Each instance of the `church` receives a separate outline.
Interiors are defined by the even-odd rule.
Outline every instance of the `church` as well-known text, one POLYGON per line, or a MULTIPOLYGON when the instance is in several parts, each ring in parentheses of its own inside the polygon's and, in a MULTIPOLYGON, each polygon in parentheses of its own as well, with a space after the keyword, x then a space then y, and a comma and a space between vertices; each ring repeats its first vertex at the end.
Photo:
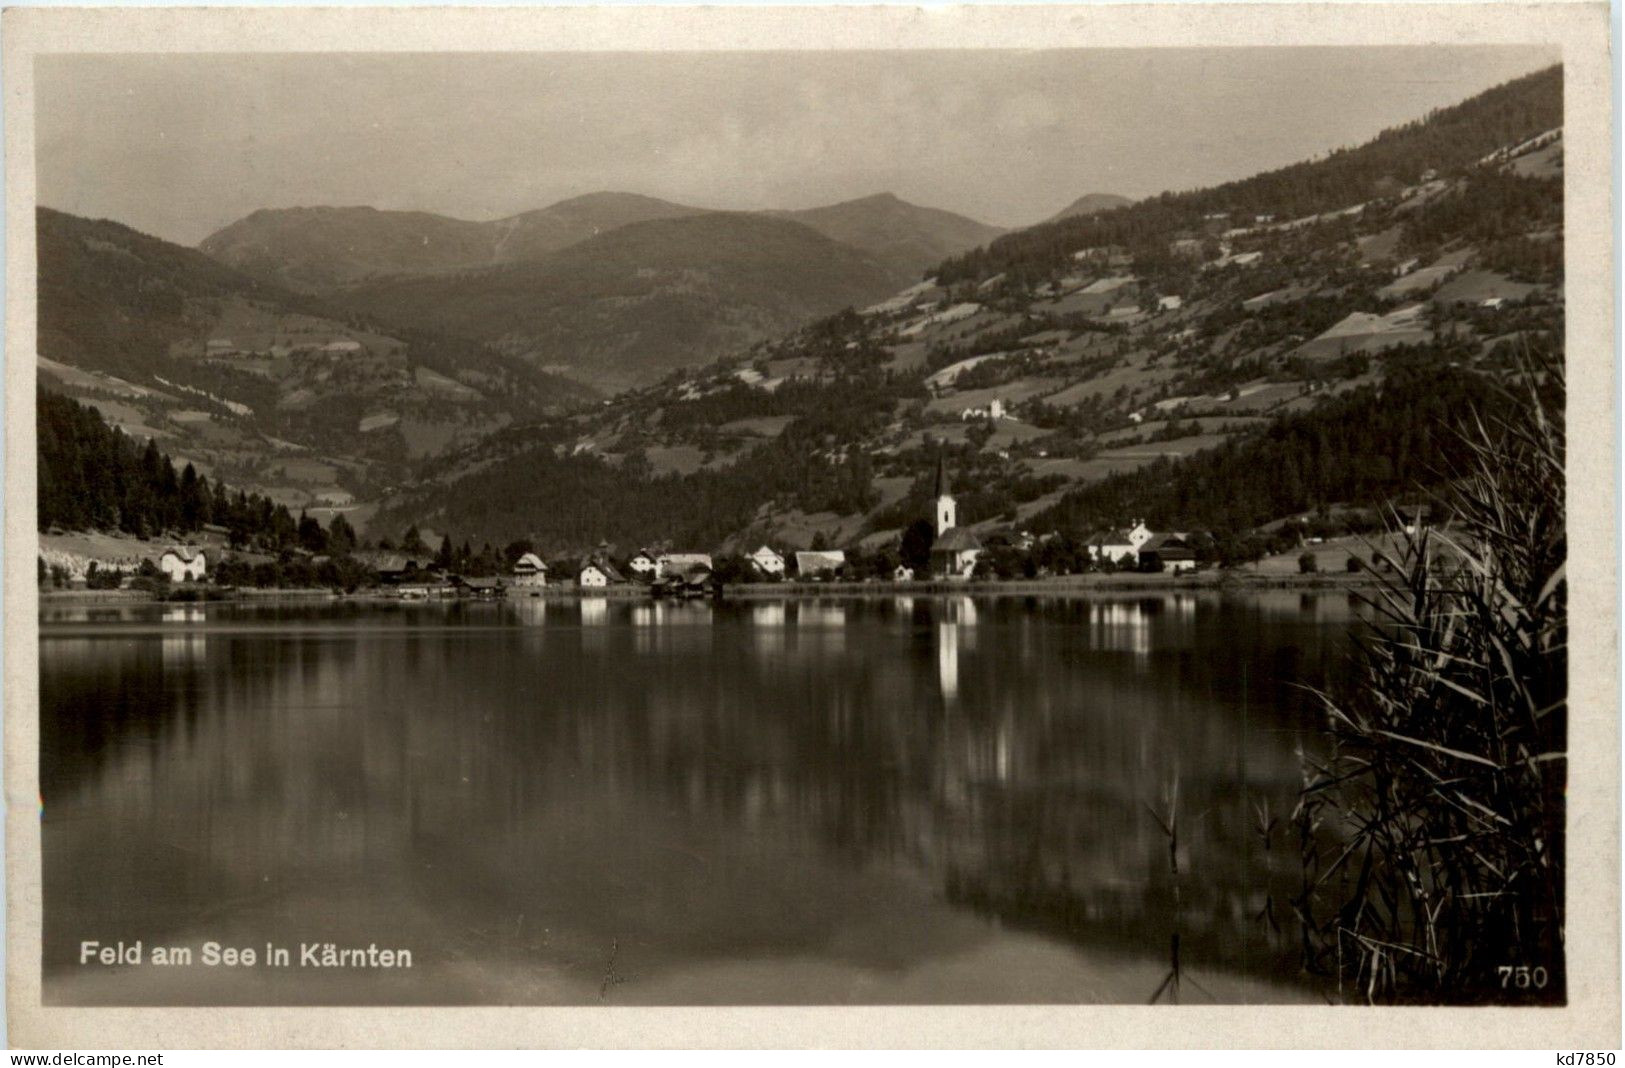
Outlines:
POLYGON ((975 534, 956 525, 956 502, 951 494, 943 460, 939 455, 936 475, 935 498, 935 529, 936 537, 931 550, 931 570, 934 577, 968 579, 972 573, 983 547, 975 534))

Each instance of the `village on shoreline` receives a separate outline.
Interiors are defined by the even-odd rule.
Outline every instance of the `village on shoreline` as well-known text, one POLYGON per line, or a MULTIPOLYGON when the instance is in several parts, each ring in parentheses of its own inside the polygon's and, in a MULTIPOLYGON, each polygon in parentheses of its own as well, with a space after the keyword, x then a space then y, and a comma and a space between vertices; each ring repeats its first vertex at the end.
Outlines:
POLYGON ((1299 536, 1303 549, 1289 567, 1269 560, 1239 567, 1216 567, 1212 537, 1201 533, 1152 531, 1144 521, 1075 540, 1058 533, 981 536, 957 524, 957 503, 939 461, 932 517, 905 530, 894 552, 820 547, 781 551, 765 543, 751 552, 722 555, 647 547, 619 557, 607 543, 576 559, 547 561, 529 541, 511 544, 502 567, 459 568, 449 537, 432 553, 413 530, 400 549, 386 542, 337 554, 312 554, 285 564, 247 563, 241 555, 192 543, 120 554, 64 549, 61 538, 43 534, 38 569, 43 600, 217 601, 231 599, 338 597, 410 601, 585 596, 731 596, 862 595, 902 589, 921 594, 1029 594, 1205 588, 1343 588, 1369 583, 1380 554, 1369 543, 1362 554, 1346 540, 1299 536))

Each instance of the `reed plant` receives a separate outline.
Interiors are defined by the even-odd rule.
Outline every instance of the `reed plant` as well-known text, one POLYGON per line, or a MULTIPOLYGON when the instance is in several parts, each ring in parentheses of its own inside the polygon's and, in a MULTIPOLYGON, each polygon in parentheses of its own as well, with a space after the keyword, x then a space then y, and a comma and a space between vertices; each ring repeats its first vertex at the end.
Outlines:
POLYGON ((1358 639, 1352 684, 1320 695, 1327 718, 1328 744, 1304 756, 1305 780, 1295 815, 1305 876, 1294 907, 1304 928, 1304 950, 1310 967, 1333 976, 1343 999, 1394 1002, 1556 1001, 1564 996, 1563 946, 1565 789, 1567 770, 1567 613, 1562 364, 1527 354, 1492 408, 1464 414, 1458 453, 1429 521, 1404 528, 1392 551, 1380 553, 1379 584, 1366 593, 1370 624, 1358 639))

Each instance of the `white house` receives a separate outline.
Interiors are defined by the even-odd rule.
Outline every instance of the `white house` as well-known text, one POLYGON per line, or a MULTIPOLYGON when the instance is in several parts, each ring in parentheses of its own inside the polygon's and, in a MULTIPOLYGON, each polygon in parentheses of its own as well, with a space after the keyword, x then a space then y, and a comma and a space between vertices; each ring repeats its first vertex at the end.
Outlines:
POLYGON ((915 575, 914 569, 903 564, 899 564, 894 570, 892 579, 896 582, 908 582, 913 580, 915 575))
POLYGON ((188 546, 180 546, 167 549, 158 560, 158 568, 172 581, 199 581, 204 578, 207 566, 206 556, 201 549, 188 546))
POLYGON ((986 407, 968 407, 962 410, 960 417, 962 421, 974 419, 986 419, 992 421, 1001 420, 1008 417, 1006 408, 1002 398, 992 398, 986 407))
POLYGON ((1178 310, 1182 307, 1182 298, 1178 295, 1165 295, 1158 298, 1158 309, 1163 311, 1178 310))
POLYGON ((546 585, 548 567, 536 553, 526 552, 514 563, 512 575, 512 585, 516 587, 542 587, 546 585))
POLYGON ((1128 530, 1113 530, 1100 532, 1089 537, 1084 544, 1092 561, 1109 560, 1118 564, 1138 564, 1141 548, 1155 537, 1142 521, 1138 521, 1128 530))
POLYGON ((641 550, 628 561, 628 568, 639 578, 652 579, 658 574, 657 556, 646 550, 641 550))
POLYGON ((583 564, 578 574, 578 585, 583 588, 601 588, 624 582, 623 578, 613 566, 604 560, 592 560, 583 564))
POLYGON ((749 558, 754 567, 762 574, 770 576, 780 576, 784 574, 786 564, 783 556, 764 544, 752 553, 749 558))

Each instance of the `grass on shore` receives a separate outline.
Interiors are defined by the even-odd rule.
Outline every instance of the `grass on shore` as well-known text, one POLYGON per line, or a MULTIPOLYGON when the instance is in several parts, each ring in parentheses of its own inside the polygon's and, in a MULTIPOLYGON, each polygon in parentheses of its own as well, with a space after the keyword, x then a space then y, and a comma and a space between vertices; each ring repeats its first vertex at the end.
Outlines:
POLYGON ((1564 461, 1560 368, 1531 365, 1506 417, 1472 422, 1462 436, 1470 459, 1447 495, 1449 532, 1427 528, 1404 538, 1368 598, 1377 618, 1361 643, 1352 687, 1323 697, 1331 743, 1329 759, 1306 762, 1306 782, 1296 814, 1306 875, 1298 910, 1309 963, 1335 975, 1344 996, 1377 1002, 1560 1002, 1564 995, 1564 837, 1567 699, 1564 461))

